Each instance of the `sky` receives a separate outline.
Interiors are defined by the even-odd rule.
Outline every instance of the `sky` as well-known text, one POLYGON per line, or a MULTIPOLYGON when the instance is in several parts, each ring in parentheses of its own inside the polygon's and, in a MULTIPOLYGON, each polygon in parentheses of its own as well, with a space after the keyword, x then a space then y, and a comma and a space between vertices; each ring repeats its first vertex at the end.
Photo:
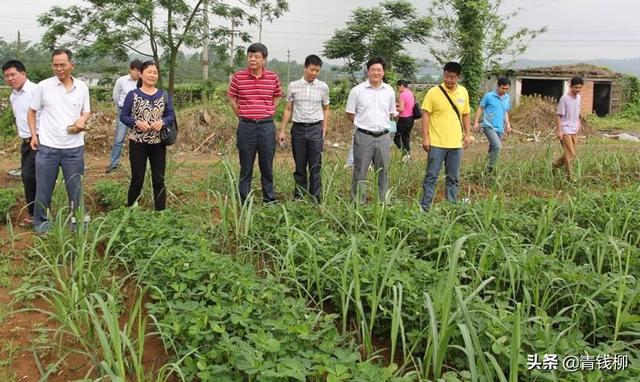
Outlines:
MULTIPOLYGON (((538 28, 547 25, 548 31, 532 42, 528 51, 519 58, 540 59, 560 59, 581 60, 597 58, 623 59, 640 56, 640 24, 636 21, 640 10, 640 0, 504 0, 500 12, 506 14, 520 8, 518 16, 510 21, 512 28, 521 27, 538 28)), ((285 61, 289 50, 292 60, 302 62, 305 56, 312 53, 318 54, 322 51, 323 43, 331 37, 336 29, 344 27, 353 9, 378 5, 379 0, 289 0, 290 11, 273 23, 266 23, 263 28, 263 41, 269 49, 270 57, 285 61)), ((54 5, 63 6, 80 3, 80 0, 0 0, 2 19, 0 23, 0 36, 7 41, 15 40, 19 29, 23 40, 39 41, 44 31, 37 23, 37 16, 54 5)), ((408 48, 414 57, 430 59, 426 46, 412 45, 408 48)), ((431 0, 411 0, 420 13, 427 14, 431 0)), ((257 27, 247 27, 246 31, 252 33, 256 41, 258 36, 257 27)), ((227 0, 232 3, 238 0, 227 0)))

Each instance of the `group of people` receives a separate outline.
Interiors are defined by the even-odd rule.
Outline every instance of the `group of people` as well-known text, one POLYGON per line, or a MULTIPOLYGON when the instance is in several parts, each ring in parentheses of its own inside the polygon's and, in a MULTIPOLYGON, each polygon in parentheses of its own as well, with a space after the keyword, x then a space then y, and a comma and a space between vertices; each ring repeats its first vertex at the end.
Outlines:
MULTIPOLYGON (((290 133, 295 170, 293 174, 295 182, 294 199, 309 197, 318 203, 322 196, 321 168, 323 147, 329 119, 329 86, 318 78, 323 62, 316 54, 305 57, 303 77, 290 83, 285 95, 277 73, 266 69, 267 46, 255 42, 247 48, 247 67, 233 74, 227 92, 230 106, 238 118, 237 141, 240 169, 238 192, 243 204, 249 196, 256 155, 260 170, 263 202, 276 202, 273 174, 273 162, 277 143, 284 144, 287 138, 287 126, 292 122, 290 133), (278 133, 274 120, 276 109, 284 94, 287 101, 278 133)), ((37 233, 49 230, 48 212, 59 168, 62 169, 70 205, 73 210, 82 204, 82 177, 84 173, 84 130, 90 111, 89 91, 86 85, 71 74, 75 64, 70 50, 56 48, 51 55, 54 76, 36 85, 27 79, 25 66, 18 60, 7 61, 2 67, 5 81, 13 90, 10 97, 21 143, 21 170, 29 216, 23 223, 33 224, 37 233)), ((356 203, 364 201, 367 174, 372 165, 377 181, 377 198, 383 202, 387 195, 391 141, 390 126, 397 120, 394 141, 403 154, 403 162, 410 160, 410 134, 416 118, 414 107, 418 102, 404 79, 397 82, 398 103, 395 90, 384 81, 386 64, 382 57, 375 57, 366 62, 367 79, 350 90, 345 111, 353 126, 353 169, 350 195, 356 203)), ((166 162, 166 147, 160 140, 161 130, 176 120, 171 96, 156 87, 159 67, 152 61, 142 62, 135 60, 130 63, 129 73, 117 80, 112 94, 118 116, 113 146, 107 173, 117 169, 125 140, 128 132, 131 175, 127 204, 133 205, 141 193, 148 161, 151 167, 154 207, 159 211, 166 207, 166 193, 164 181, 166 162)), ((440 170, 444 163, 446 179, 446 200, 456 201, 463 151, 471 142, 470 99, 467 91, 459 82, 463 67, 455 61, 444 64, 442 84, 429 89, 421 105, 422 147, 428 154, 420 206, 427 212, 431 207, 440 170)), ((477 131, 483 130, 489 142, 487 172, 494 171, 504 136, 511 131, 509 112, 511 104, 508 92, 511 84, 507 78, 499 78, 496 90, 486 93, 478 106, 473 127, 477 131)), ((554 168, 565 167, 569 177, 579 129, 581 77, 571 79, 570 91, 561 97, 557 111, 557 135, 565 152, 552 164, 554 168)))
MULTIPOLYGON (((54 49, 52 53, 52 65, 54 76, 35 84, 28 79, 25 65, 17 60, 10 60, 2 66, 4 80, 12 89, 10 100, 21 143, 21 174, 27 206, 28 216, 22 221, 22 225, 32 225, 37 233, 46 233, 50 230, 49 211, 58 173, 61 168, 71 210, 76 211, 83 205, 82 180, 85 168, 84 149, 85 125, 90 116, 90 101, 89 90, 85 83, 71 75, 75 65, 72 52, 66 49, 54 49)), ((118 91, 114 93, 114 100, 118 108, 118 123, 113 154, 107 173, 117 168, 123 143, 128 129, 130 145, 131 182, 128 194, 128 205, 134 205, 143 187, 147 159, 151 164, 155 208, 165 209, 166 199, 164 180, 166 149, 160 142, 160 130, 173 122, 175 118, 170 96, 155 87, 158 77, 158 68, 152 60, 142 63, 135 61, 131 64, 130 81, 118 81, 118 91)), ((89 221, 86 214, 80 218, 83 225, 89 221)), ((72 229, 77 225, 76 216, 71 219, 72 229)))

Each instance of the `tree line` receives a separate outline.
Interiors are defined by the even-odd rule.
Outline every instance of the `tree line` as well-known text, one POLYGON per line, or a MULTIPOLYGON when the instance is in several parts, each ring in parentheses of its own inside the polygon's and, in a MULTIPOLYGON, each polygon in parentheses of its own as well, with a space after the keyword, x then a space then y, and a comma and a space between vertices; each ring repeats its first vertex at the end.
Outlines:
MULTIPOLYGON (((244 47, 252 38, 245 30, 247 26, 258 26, 261 34, 263 25, 280 17, 289 10, 288 0, 238 0, 236 5, 220 0, 144 0, 133 2, 126 0, 88 0, 69 7, 55 6, 39 16, 38 23, 47 29, 40 44, 29 44, 22 54, 35 59, 30 73, 37 76, 44 67, 39 62, 53 46, 63 45, 77 52, 84 70, 98 69, 102 73, 117 73, 132 55, 152 59, 162 65, 169 93, 177 81, 197 80, 204 64, 208 66, 204 71, 215 79, 223 79, 236 68, 245 64, 244 47), (202 49, 204 44, 206 57, 201 53, 186 55, 185 50, 202 49)), ((463 83, 469 91, 471 99, 478 99, 483 72, 488 69, 496 69, 508 64, 526 50, 530 41, 545 31, 545 27, 534 29, 523 27, 507 32, 509 21, 519 12, 501 13, 502 0, 433 0, 426 14, 421 14, 410 0, 387 0, 374 7, 354 9, 344 27, 337 30, 324 44, 323 54, 326 58, 341 61, 335 76, 343 75, 356 82, 363 78, 363 65, 368 58, 378 55, 385 57, 390 67, 389 75, 415 81, 419 62, 407 52, 409 44, 419 45, 433 63, 440 65, 447 61, 460 61, 464 69, 463 83)), ((290 78, 300 77, 302 66, 295 63, 287 68, 290 78)), ((285 72, 281 62, 273 59, 270 63, 281 75, 285 72)), ((0 40, 1 52, 16 51, 3 47, 10 44, 0 40)))

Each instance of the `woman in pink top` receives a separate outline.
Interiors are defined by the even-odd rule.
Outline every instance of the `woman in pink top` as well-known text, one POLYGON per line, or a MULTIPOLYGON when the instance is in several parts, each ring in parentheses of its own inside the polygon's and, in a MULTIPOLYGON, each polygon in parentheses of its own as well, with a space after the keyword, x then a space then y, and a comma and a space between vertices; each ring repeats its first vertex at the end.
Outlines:
POLYGON ((399 103, 396 110, 399 112, 399 117, 397 125, 397 131, 394 137, 394 144, 402 151, 403 155, 402 161, 405 163, 410 160, 410 135, 414 122, 413 113, 413 109, 415 102, 415 98, 413 94, 408 88, 409 84, 406 80, 397 80, 397 87, 399 94, 399 103))

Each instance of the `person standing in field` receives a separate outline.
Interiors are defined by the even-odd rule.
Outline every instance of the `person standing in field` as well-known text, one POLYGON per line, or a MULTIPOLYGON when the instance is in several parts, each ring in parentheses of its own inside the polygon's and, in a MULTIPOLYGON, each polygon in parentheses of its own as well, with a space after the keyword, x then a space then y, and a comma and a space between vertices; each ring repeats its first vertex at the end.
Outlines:
POLYGON ((267 47, 260 43, 252 43, 247 50, 247 57, 248 67, 233 74, 228 89, 228 96, 231 107, 239 120, 237 132, 237 146, 240 164, 240 172, 238 189, 241 201, 245 202, 251 190, 251 184, 255 159, 257 154, 261 174, 262 198, 265 203, 276 202, 276 195, 273 182, 273 163, 276 145, 276 130, 273 118, 278 104, 282 96, 281 84, 277 74, 265 68, 268 53, 267 47))
POLYGON ((397 87, 399 94, 399 100, 397 110, 399 114, 397 125, 397 131, 394 137, 394 143, 402 152, 403 156, 402 160, 404 164, 411 159, 410 152, 410 137, 414 122, 413 110, 416 100, 414 95, 409 88, 409 83, 405 80, 397 80, 397 87))
POLYGON ((316 55, 310 55, 305 59, 304 68, 304 74, 302 78, 289 84, 286 97, 287 103, 284 111, 279 139, 281 146, 286 141, 286 129, 289 119, 293 120, 291 131, 291 143, 295 166, 294 178, 295 182, 294 199, 301 199, 304 194, 309 194, 319 203, 322 191, 321 178, 322 154, 329 116, 329 89, 326 83, 317 79, 322 66, 322 60, 316 55), (307 168, 309 173, 307 178, 307 168))
MULTIPOLYGON (((28 214, 20 224, 24 226, 33 224, 34 207, 34 203, 36 191, 36 178, 35 163, 36 151, 31 148, 30 144, 32 135, 29 126, 27 116, 31 101, 36 85, 27 78, 26 69, 23 63, 17 60, 10 60, 3 64, 2 69, 5 83, 13 89, 9 97, 18 132, 18 136, 22 141, 20 149, 21 155, 21 175, 28 214)), ((36 122, 36 135, 38 126, 36 122)))
POLYGON ((60 167, 63 174, 69 202, 72 210, 79 208, 82 202, 82 179, 84 172, 84 131, 86 122, 90 116, 90 103, 89 90, 85 83, 73 77, 71 73, 75 66, 71 51, 64 49, 54 49, 52 53, 52 64, 54 76, 39 83, 34 90, 28 115, 28 122, 31 134, 30 146, 32 150, 37 150, 35 162, 36 172, 36 190, 34 212, 34 229, 40 234, 48 232, 50 225, 47 216, 60 167), (38 130, 36 130, 36 112, 39 112, 38 130))
POLYGON ((155 210, 164 210, 166 206, 165 171, 166 167, 166 147, 161 141, 160 131, 165 126, 170 126, 175 120, 175 115, 172 103, 172 98, 156 87, 159 74, 157 64, 153 61, 145 61, 140 68, 140 75, 136 89, 128 93, 124 100, 120 120, 124 125, 132 129, 129 138, 129 158, 131 170, 131 180, 128 192, 127 206, 131 206, 137 201, 144 184, 147 160, 150 164, 155 210))
POLYGON ((423 112, 422 123, 423 148, 428 154, 426 173, 423 183, 423 194, 420 204, 424 211, 428 211, 432 204, 439 172, 444 162, 445 167, 446 181, 446 199, 451 202, 456 202, 459 183, 459 175, 463 151, 471 143, 470 128, 470 110, 469 97, 467 91, 463 86, 458 84, 462 71, 462 66, 456 62, 447 62, 444 67, 442 84, 429 90, 426 95, 422 107, 423 112))
POLYGON ((483 117, 482 122, 482 130, 489 142, 489 146, 487 166, 487 172, 492 173, 496 165, 502 146, 503 137, 507 134, 511 132, 511 128, 509 118, 509 111, 511 107, 510 98, 508 91, 510 87, 510 80, 504 76, 498 79, 496 90, 490 91, 482 98, 475 116, 474 129, 476 132, 480 132, 480 118, 483 117))
POLYGON ((115 134, 109 164, 106 168, 105 173, 109 173, 119 168, 120 158, 128 129, 128 127, 120 121, 120 117, 122 110, 125 98, 129 92, 137 88, 137 83, 140 76, 141 62, 136 59, 129 64, 129 74, 121 77, 116 80, 112 94, 112 98, 115 105, 117 113, 115 134))
POLYGON ((563 155, 553 162, 553 168, 558 169, 564 166, 567 178, 573 180, 572 162, 576 156, 577 135, 581 128, 580 118, 581 104, 581 97, 580 93, 584 84, 583 78, 575 76, 570 81, 570 90, 560 98, 556 114, 556 134, 563 148, 563 155))
POLYGON ((369 60, 366 64, 368 80, 354 87, 349 94, 346 107, 347 117, 355 124, 355 130, 353 142, 353 155, 354 161, 351 194, 353 200, 357 202, 366 200, 363 188, 369 167, 372 162, 378 181, 378 198, 384 202, 388 188, 388 173, 391 139, 389 135, 389 123, 397 114, 395 102, 395 93, 392 87, 383 82, 385 62, 381 56, 369 60))

